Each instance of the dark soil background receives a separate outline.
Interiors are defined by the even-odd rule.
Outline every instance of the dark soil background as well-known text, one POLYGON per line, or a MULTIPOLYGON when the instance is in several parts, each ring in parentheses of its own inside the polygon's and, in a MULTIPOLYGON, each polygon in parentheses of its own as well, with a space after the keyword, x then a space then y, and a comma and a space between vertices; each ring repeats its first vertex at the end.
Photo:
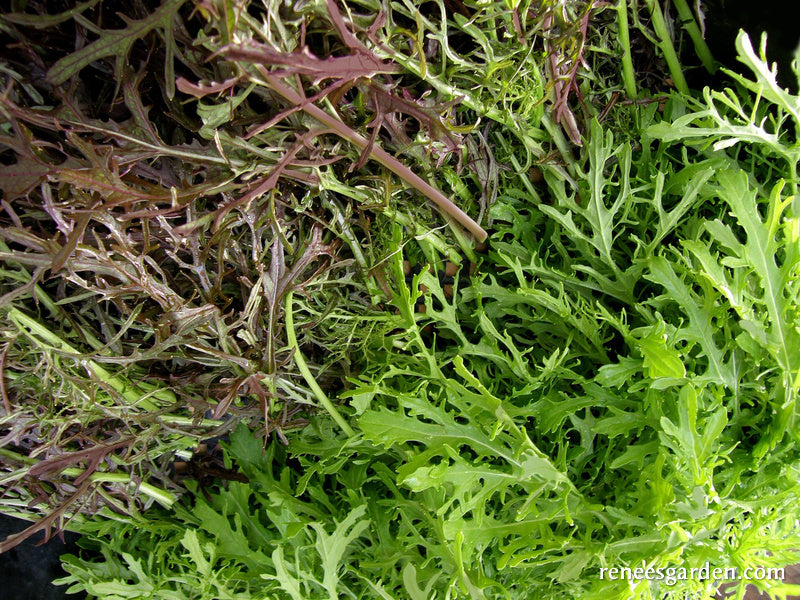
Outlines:
MULTIPOLYGON (((706 39, 715 59, 730 69, 751 76, 743 65, 736 60, 736 51, 734 43, 739 29, 747 31, 756 52, 760 46, 762 32, 767 32, 767 54, 768 62, 778 62, 778 80, 781 85, 788 88, 794 93, 798 93, 798 81, 791 71, 791 62, 800 41, 800 26, 796 17, 797 4, 792 1, 777 0, 702 0, 705 17, 706 39)), ((690 85, 699 89, 713 82, 697 80, 704 75, 708 79, 708 74, 696 74, 694 81, 690 81, 690 85)))
MULTIPOLYGON (((65 531, 62 541, 57 535, 46 544, 36 545, 44 537, 40 533, 0 556, 0 600, 60 600, 66 598, 70 600, 80 600, 87 597, 83 594, 65 594, 67 586, 53 586, 50 582, 67 574, 61 569, 59 557, 62 553, 78 553, 75 543, 79 536, 65 531)), ((9 535, 19 532, 29 526, 29 522, 0 514, 0 539, 4 539, 9 535)))

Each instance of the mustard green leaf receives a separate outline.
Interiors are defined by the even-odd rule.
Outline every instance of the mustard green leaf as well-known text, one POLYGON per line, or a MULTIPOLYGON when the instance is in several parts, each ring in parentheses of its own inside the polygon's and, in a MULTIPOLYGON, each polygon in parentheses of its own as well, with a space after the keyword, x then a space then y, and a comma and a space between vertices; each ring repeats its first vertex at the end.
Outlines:
POLYGON ((643 364, 646 369, 649 376, 653 378, 665 377, 676 378, 681 378, 685 376, 686 370, 682 360, 678 352, 671 348, 667 347, 666 342, 655 330, 649 335, 636 341, 638 347, 643 356, 643 364))
POLYGON ((175 43, 171 39, 172 21, 185 0, 165 0, 165 2, 148 17, 138 20, 128 20, 127 28, 116 30, 103 30, 99 39, 58 60, 47 72, 47 80, 54 85, 59 85, 64 83, 86 66, 103 58, 115 57, 117 77, 122 77, 129 52, 135 42, 157 28, 164 30, 168 46, 175 43))

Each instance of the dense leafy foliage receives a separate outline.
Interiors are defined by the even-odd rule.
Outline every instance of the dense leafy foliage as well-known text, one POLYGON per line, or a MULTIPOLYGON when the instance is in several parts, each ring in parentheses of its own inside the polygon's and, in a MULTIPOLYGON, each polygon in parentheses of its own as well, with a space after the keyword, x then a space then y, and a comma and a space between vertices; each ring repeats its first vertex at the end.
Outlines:
MULTIPOLYGON (((741 80, 736 92, 707 93, 703 104, 675 95, 660 113, 655 103, 635 111, 642 145, 635 147, 594 125, 573 187, 547 173, 547 192, 536 202, 517 191, 519 174, 508 174, 494 206, 491 245, 473 278, 457 276, 451 298, 433 270, 423 270, 406 283, 401 252, 392 257, 395 314, 376 313, 357 341, 364 353, 363 368, 341 395, 351 406, 353 438, 337 433, 330 419, 316 419, 285 448, 272 445, 266 451, 242 428, 232 438, 226 455, 250 478, 147 524, 94 525, 94 539, 103 540, 104 561, 92 564, 67 557, 68 581, 101 596, 127 598, 157 590, 161 597, 412 598, 653 598, 714 597, 719 580, 612 581, 599 575, 602 567, 625 566, 777 566, 796 561, 800 456, 796 412, 800 316, 797 309, 800 227, 786 183, 765 168, 772 143, 791 147, 793 133, 785 127, 798 98, 749 94, 766 86, 764 66, 741 37, 739 49, 754 65, 755 81, 741 80), (762 139, 729 134, 736 128, 753 130, 760 110, 778 125, 762 139), (728 98, 743 103, 721 110, 715 103, 728 98), (703 139, 694 150, 672 140, 703 139)), ((791 586, 764 580, 776 597, 785 597, 791 586)))
MULTIPOLYGON (((39 23, 22 11, 0 20, 4 33, 42 55, 43 78, 29 79, 17 59, 4 71, 12 83, 2 101, 3 186, 2 293, 3 505, 14 512, 49 512, 40 529, 71 517, 89 554, 63 557, 70 589, 105 598, 289 598, 296 600, 351 598, 712 598, 721 582, 712 578, 612 579, 610 567, 672 568, 780 566, 797 561, 800 449, 797 398, 800 387, 800 202, 796 191, 800 98, 779 87, 763 56, 741 35, 736 46, 752 77, 730 74, 731 89, 689 94, 659 3, 645 2, 655 28, 649 33, 638 10, 574 1, 542 2, 538 11, 520 3, 402 2, 194 2, 167 1, 148 13, 141 1, 115 23, 90 1, 39 23), (607 35, 652 35, 678 90, 658 98, 640 97, 629 44, 608 43, 607 35), (207 476, 177 486, 169 465, 203 437, 230 431, 216 473, 233 480, 209 488, 207 476), (99 69, 121 88, 91 103, 85 69, 99 69), (83 40, 68 56, 55 56, 55 38, 83 40), (49 33, 39 47, 30 31, 38 27, 49 33), (479 251, 464 230, 489 242, 479 251), (151 66, 134 74, 132 56, 151 66)), ((794 590, 778 581, 759 581, 779 599, 794 590)), ((690 12, 685 26, 705 63, 699 33, 690 12)))

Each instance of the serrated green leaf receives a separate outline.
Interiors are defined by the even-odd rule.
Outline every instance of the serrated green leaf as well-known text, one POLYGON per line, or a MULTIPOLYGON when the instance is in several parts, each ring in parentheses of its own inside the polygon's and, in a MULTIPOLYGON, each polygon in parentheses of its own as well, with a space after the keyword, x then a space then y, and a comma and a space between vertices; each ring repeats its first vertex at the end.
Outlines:
MULTIPOLYGON (((786 242, 779 238, 781 217, 793 198, 782 199, 783 182, 779 182, 773 189, 768 200, 766 220, 761 221, 756 191, 749 186, 746 175, 740 172, 724 171, 717 174, 720 185, 720 193, 729 206, 746 236, 746 241, 739 249, 741 258, 745 259, 757 275, 761 289, 758 299, 766 309, 768 320, 765 327, 769 343, 764 346, 774 355, 786 375, 786 384, 791 386, 800 367, 800 337, 796 305, 788 298, 796 298, 797 286, 796 275, 800 258, 796 249, 784 247, 786 242), (783 264, 778 265, 777 256, 785 248, 783 264)), ((761 341, 763 337, 749 330, 754 339, 761 341)), ((748 321, 751 328, 756 324, 752 321, 748 321)), ((791 240, 793 245, 797 245, 797 240, 791 240)))
POLYGON ((260 576, 265 579, 274 579, 278 581, 281 588, 291 596, 292 600, 306 600, 306 597, 300 588, 300 583, 299 579, 290 573, 285 564, 283 547, 279 546, 272 552, 272 558, 276 571, 277 577, 263 574, 260 576))
POLYGON ((483 430, 471 423, 458 423, 453 415, 441 408, 431 405, 425 397, 403 396, 403 404, 414 414, 422 415, 434 423, 424 422, 415 418, 383 408, 379 410, 368 410, 359 420, 359 424, 364 433, 365 439, 388 448, 392 445, 412 441, 421 442, 429 446, 440 446, 449 445, 456 447, 465 444, 485 455, 502 456, 512 463, 519 464, 502 444, 492 440, 483 430))
POLYGON ((564 198, 560 203, 567 209, 565 213, 558 207, 541 204, 537 208, 561 224, 567 236, 581 248, 583 254, 591 263, 579 265, 580 270, 590 274, 607 294, 628 301, 632 300, 633 275, 620 268, 619 257, 614 248, 616 241, 622 230, 620 226, 632 204, 630 181, 631 158, 630 145, 626 143, 615 146, 612 133, 604 131, 596 121, 592 121, 588 147, 588 169, 584 176, 588 197, 572 199, 564 198), (579 217, 580 222, 576 223, 574 217, 579 217), (609 206, 608 198, 614 198, 609 206))
MULTIPOLYGON (((165 0, 163 4, 149 16, 139 20, 127 20, 128 24, 124 29, 102 31, 99 39, 75 52, 71 53, 57 61, 47 72, 47 80, 54 85, 63 84, 82 69, 92 63, 106 57, 115 57, 117 77, 122 78, 124 74, 124 67, 127 63, 129 53, 134 43, 158 27, 164 31, 164 39, 168 46, 175 44, 172 38, 172 21, 185 0, 165 0)), ((174 76, 171 81, 165 82, 174 89, 174 76)), ((172 64, 167 68, 172 70, 172 64)))
POLYGON ((208 577, 210 574, 212 563, 206 560, 197 535, 196 531, 192 529, 187 529, 181 541, 181 543, 188 552, 189 557, 197 568, 198 572, 204 577, 208 577))
POLYGON ((310 527, 316 532, 315 547, 321 559, 324 573, 323 585, 327 592, 330 600, 338 600, 339 596, 338 585, 343 557, 349 544, 358 538, 369 525, 369 519, 360 520, 366 511, 366 505, 361 505, 350 512, 341 523, 337 523, 332 534, 328 535, 323 525, 318 523, 310 523, 310 527))
POLYGON ((766 32, 762 36, 762 43, 759 55, 756 55, 749 37, 744 31, 740 30, 735 41, 735 45, 738 53, 737 58, 756 75, 756 82, 751 82, 741 77, 737 77, 738 81, 753 91, 790 113, 798 125, 800 125, 800 96, 791 94, 777 83, 776 73, 769 66, 766 59, 766 32))
POLYGON ((586 551, 577 551, 572 553, 561 562, 561 566, 556 572, 556 578, 559 583, 564 584, 578 580, 581 574, 593 556, 592 552, 586 551))
POLYGON ((713 297, 697 298, 688 286, 684 283, 676 272, 674 267, 664 256, 655 256, 648 260, 649 273, 645 274, 646 278, 663 286, 668 291, 669 297, 689 316, 689 326, 678 329, 675 334, 678 339, 700 344, 703 354, 708 360, 708 366, 704 375, 709 376, 715 381, 731 387, 735 387, 735 375, 729 363, 725 361, 725 350, 719 347, 714 338, 715 330, 713 326, 713 297))
POLYGON ((212 140, 217 130, 222 124, 230 121, 237 108, 246 100, 252 91, 256 88, 256 84, 252 84, 244 90, 234 96, 228 98, 225 102, 218 104, 213 104, 199 101, 197 105, 197 112, 203 123, 199 133, 205 139, 212 140))
POLYGON ((415 567, 409 563, 404 568, 402 574, 406 592, 407 592, 411 600, 429 600, 429 593, 424 592, 419 586, 415 567))
POLYGON ((134 558, 131 554, 123 552, 121 556, 130 570, 136 577, 137 582, 133 585, 140 590, 149 592, 154 589, 153 585, 149 576, 145 571, 141 559, 134 558))
POLYGON ((636 375, 642 372, 643 365, 641 360, 629 357, 621 357, 619 362, 601 366, 598 370, 598 374, 595 380, 602 385, 613 387, 620 387, 631 382, 636 375))
POLYGON ((89 9, 94 7, 100 0, 87 0, 78 4, 72 8, 56 15, 49 15, 17 13, 11 12, 3 15, 4 19, 16 24, 34 27, 38 29, 46 29, 71 19, 89 9))
POLYGON ((636 464, 641 471, 645 462, 649 462, 651 457, 657 452, 660 445, 658 441, 652 441, 647 443, 637 444, 630 446, 609 464, 609 468, 614 469, 618 469, 626 466, 630 464, 636 464))
POLYGON ((671 348, 668 348, 664 339, 654 330, 647 336, 637 340, 637 345, 643 356, 643 364, 647 371, 648 376, 652 378, 666 377, 671 378, 681 378, 685 376, 686 370, 682 360, 678 352, 671 348))

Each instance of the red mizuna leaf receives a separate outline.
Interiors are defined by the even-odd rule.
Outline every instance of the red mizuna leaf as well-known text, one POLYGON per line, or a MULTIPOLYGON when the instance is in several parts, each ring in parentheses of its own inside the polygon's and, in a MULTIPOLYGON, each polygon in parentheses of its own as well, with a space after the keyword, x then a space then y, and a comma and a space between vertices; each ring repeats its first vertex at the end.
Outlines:
POLYGON ((81 499, 91 486, 92 482, 87 480, 79 487, 73 495, 68 498, 55 510, 47 516, 34 523, 23 531, 9 536, 0 543, 0 554, 10 550, 30 537, 39 531, 44 530, 44 538, 43 542, 47 542, 52 536, 51 528, 58 519, 64 517, 67 510, 76 500, 81 499))
POLYGON ((17 163, 10 165, 0 165, 0 188, 4 193, 5 200, 10 201, 24 196, 46 179, 47 175, 53 171, 53 167, 32 157, 26 156, 20 156, 17 163))
POLYGON ((217 209, 215 221, 215 230, 219 227, 225 215, 238 206, 245 205, 274 188, 277 184, 279 179, 290 164, 292 164, 297 154, 308 142, 312 138, 321 133, 317 131, 299 137, 295 144, 284 156, 270 173, 265 177, 259 180, 258 184, 255 188, 239 198, 228 203, 217 209))
POLYGON ((379 73, 397 73, 399 68, 366 51, 359 51, 351 55, 321 59, 313 54, 306 48, 289 53, 280 52, 258 42, 250 41, 244 44, 233 44, 225 46, 220 52, 225 54, 228 58, 272 66, 283 66, 284 68, 272 72, 272 76, 281 77, 298 74, 310 76, 315 85, 325 79, 337 79, 351 81, 363 77, 371 77, 379 73))
POLYGON ((29 469, 29 475, 36 477, 58 473, 69 465, 84 461, 88 463, 84 473, 74 481, 74 485, 79 485, 91 475, 97 468, 102 460, 110 453, 117 449, 129 446, 135 440, 131 438, 125 438, 113 444, 107 445, 101 445, 81 451, 66 453, 41 461, 29 469))
POLYGON ((239 77, 227 79, 222 82, 212 82, 208 84, 201 83, 195 84, 182 77, 178 77, 176 84, 177 89, 183 93, 194 96, 196 98, 201 98, 208 95, 218 93, 229 89, 235 85, 240 81, 239 77))
POLYGON ((443 123, 441 115, 460 102, 460 97, 448 102, 434 105, 423 104, 423 99, 417 99, 410 95, 407 90, 403 90, 403 97, 399 97, 374 84, 369 90, 370 100, 378 115, 390 115, 394 113, 403 114, 414 118, 428 133, 432 140, 443 142, 449 152, 457 151, 462 145, 461 136, 447 129, 443 123))
MULTIPOLYGON (((369 53, 369 51, 355 36, 348 28, 339 10, 335 0, 326 0, 326 7, 329 13, 331 20, 337 29, 345 44, 351 49, 361 53, 369 53)), ((385 14, 379 12, 377 17, 370 30, 381 26, 385 20, 385 14)))

